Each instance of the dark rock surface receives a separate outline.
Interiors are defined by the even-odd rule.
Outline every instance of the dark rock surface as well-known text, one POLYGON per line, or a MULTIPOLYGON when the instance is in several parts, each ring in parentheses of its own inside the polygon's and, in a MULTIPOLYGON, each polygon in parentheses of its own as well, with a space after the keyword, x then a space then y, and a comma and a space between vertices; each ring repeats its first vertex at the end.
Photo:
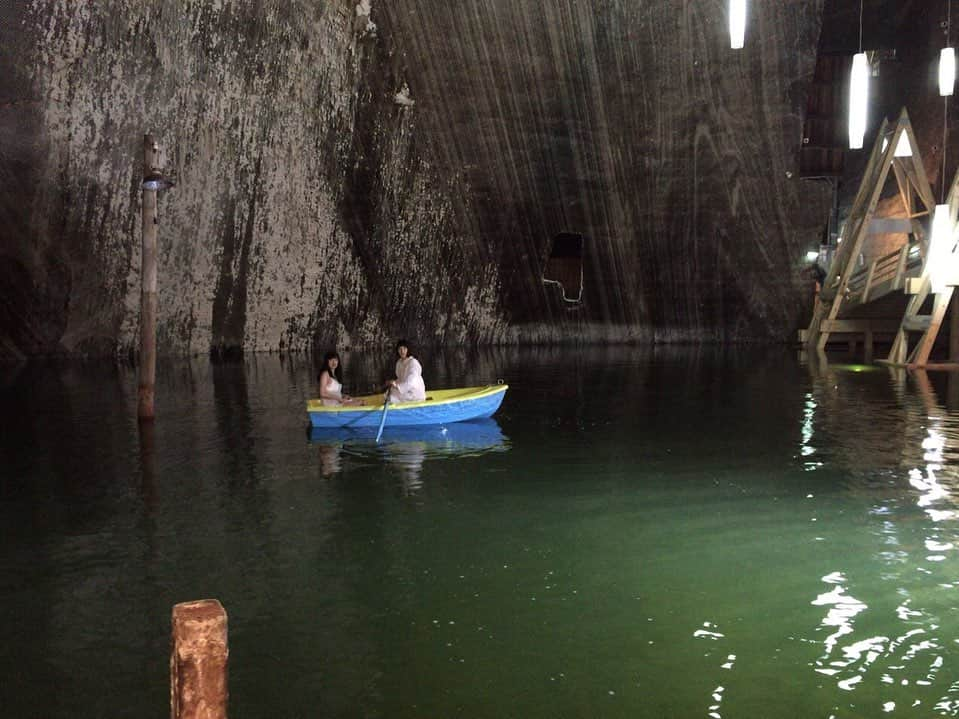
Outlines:
POLYGON ((56 352, 102 354, 127 352, 137 346, 142 135, 153 131, 178 186, 160 196, 159 347, 169 353, 382 345, 400 334, 420 343, 599 341, 789 340, 811 298, 801 257, 822 237, 833 200, 828 185, 799 180, 797 169, 807 85, 815 67, 824 0, 751 3, 745 50, 729 50, 725 0, 598 1, 466 0, 455 4, 416 0, 212 2, 37 0, 0 4, 0 178, 0 357, 56 352), (564 231, 585 236, 583 302, 572 305, 541 279, 553 238, 564 231))

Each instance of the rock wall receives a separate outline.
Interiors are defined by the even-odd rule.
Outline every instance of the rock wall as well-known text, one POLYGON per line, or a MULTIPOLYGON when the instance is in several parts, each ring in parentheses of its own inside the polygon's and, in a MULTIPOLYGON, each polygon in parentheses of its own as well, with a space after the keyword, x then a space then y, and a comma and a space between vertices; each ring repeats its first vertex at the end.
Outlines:
POLYGON ((496 332, 495 267, 464 254, 450 213, 451 192, 418 147, 416 117, 391 100, 395 90, 389 44, 378 35, 364 4, 301 2, 76 2, 39 0, 4 22, 4 40, 18 42, 17 79, 5 86, 3 165, 21 172, 19 196, 3 198, 3 214, 10 219, 2 242, 2 345, 8 353, 124 351, 135 346, 138 329, 141 147, 144 131, 154 132, 177 187, 159 196, 160 351, 186 353, 236 349, 307 348, 314 344, 361 345, 387 339, 402 325, 426 339, 473 336, 483 340, 496 332), (468 299, 470 312, 457 313, 452 297, 468 299), (445 323, 426 325, 441 308, 450 315, 445 323), (18 147, 30 150, 18 164, 9 154, 18 147), (442 267, 470 268, 466 271, 435 272, 442 267))
POLYGON ((473 233, 497 241, 512 329, 530 339, 549 339, 561 330, 600 339, 731 340, 787 336, 804 290, 800 259, 805 249, 816 245, 828 212, 827 189, 799 181, 796 172, 806 85, 814 69, 821 2, 753 3, 746 50, 730 51, 726 26, 727 2, 676 0, 652 3, 500 2, 484 0, 440 7, 424 0, 398 0, 385 8, 422 104, 440 110, 423 114, 433 146, 448 167, 462 167, 477 206, 473 233), (562 231, 583 233, 587 239, 585 306, 564 308, 538 280, 551 237, 562 231))
POLYGON ((419 343, 783 339, 791 337, 809 293, 800 258, 819 241, 830 209, 828 190, 796 176, 805 88, 814 68, 823 0, 752 3, 746 49, 729 51, 724 0, 499 2, 240 0, 36 0, 0 5, 0 178, 0 357, 54 352, 108 354, 134 350, 138 334, 141 148, 143 133, 154 132, 176 187, 159 198, 159 347, 169 353, 376 345, 402 334, 419 343), (566 230, 586 236, 584 299, 577 306, 562 302, 541 277, 553 236, 566 230))

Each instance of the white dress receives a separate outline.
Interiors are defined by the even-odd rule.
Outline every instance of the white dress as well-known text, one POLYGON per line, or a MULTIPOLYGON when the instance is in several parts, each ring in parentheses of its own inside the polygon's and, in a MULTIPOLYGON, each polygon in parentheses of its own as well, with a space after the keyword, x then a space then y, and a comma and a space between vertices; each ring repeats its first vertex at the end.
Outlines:
POLYGON ((325 392, 333 397, 328 398, 322 398, 321 401, 324 406, 338 406, 342 404, 342 384, 333 377, 331 375, 325 392))
POLYGON ((391 387, 390 394, 391 401, 398 402, 408 402, 425 400, 426 396, 425 384, 422 377, 422 367, 416 358, 412 357, 397 360, 395 371, 396 375, 396 387, 391 387))

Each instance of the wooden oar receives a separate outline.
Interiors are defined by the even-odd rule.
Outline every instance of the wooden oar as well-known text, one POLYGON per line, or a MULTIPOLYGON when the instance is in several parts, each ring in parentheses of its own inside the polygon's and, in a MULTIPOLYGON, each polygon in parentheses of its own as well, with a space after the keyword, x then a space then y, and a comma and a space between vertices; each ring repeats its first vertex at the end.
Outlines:
POLYGON ((388 388, 384 396, 384 406, 378 430, 375 441, 377 444, 380 440, 383 429, 390 401, 390 389, 388 388))

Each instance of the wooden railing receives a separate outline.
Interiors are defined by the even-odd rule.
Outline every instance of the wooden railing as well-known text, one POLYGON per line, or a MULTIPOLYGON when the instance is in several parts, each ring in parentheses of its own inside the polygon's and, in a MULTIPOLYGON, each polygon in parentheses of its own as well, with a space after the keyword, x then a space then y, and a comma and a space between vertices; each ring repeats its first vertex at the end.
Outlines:
POLYGON ((874 300, 892 291, 902 289, 905 278, 915 276, 921 270, 922 260, 918 245, 907 243, 900 248, 890 253, 875 258, 872 262, 856 271, 847 283, 846 302, 865 303, 874 300))

